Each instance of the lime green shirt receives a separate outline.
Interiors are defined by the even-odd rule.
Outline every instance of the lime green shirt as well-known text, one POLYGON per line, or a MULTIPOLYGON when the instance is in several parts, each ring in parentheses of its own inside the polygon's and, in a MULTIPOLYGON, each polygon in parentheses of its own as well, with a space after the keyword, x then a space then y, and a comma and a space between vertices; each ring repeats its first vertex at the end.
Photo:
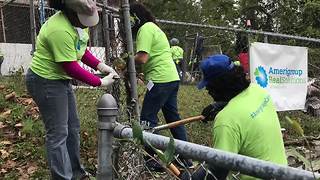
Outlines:
POLYGON ((136 44, 137 52, 141 52, 140 51, 148 53, 149 57, 148 61, 142 65, 143 71, 147 80, 151 80, 155 83, 163 83, 175 81, 179 81, 179 76, 172 58, 170 47, 168 40, 164 32, 155 24, 151 22, 147 22, 142 26, 139 29, 137 36, 136 44))
POLYGON ((176 64, 178 64, 181 60, 182 58, 183 60, 183 54, 184 52, 182 48, 178 46, 173 46, 171 47, 172 57, 173 59, 176 64))
MULTIPOLYGON (((231 100, 224 109, 217 114, 213 128, 213 144, 214 148, 223 150, 251 157, 284 165, 287 165, 287 161, 285 151, 279 120, 274 106, 270 96, 265 90, 252 83, 249 87, 231 100)), ((255 179, 254 177, 244 176, 240 179, 255 179)))
POLYGON ((87 30, 82 29, 73 27, 63 12, 59 11, 54 15, 47 20, 45 24, 41 27, 36 43, 36 50, 33 57, 31 64, 31 68, 33 72, 44 78, 53 80, 62 79, 72 79, 65 72, 62 67, 59 63, 64 62, 68 62, 77 60, 81 60, 87 46, 87 43, 89 38, 87 30))

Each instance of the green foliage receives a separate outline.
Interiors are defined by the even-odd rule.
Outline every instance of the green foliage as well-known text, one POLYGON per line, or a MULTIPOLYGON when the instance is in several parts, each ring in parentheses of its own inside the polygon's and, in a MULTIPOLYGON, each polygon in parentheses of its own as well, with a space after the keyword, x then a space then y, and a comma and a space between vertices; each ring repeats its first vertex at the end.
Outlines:
POLYGON ((287 121, 288 121, 291 126, 298 134, 299 135, 303 137, 304 137, 304 132, 302 128, 299 123, 295 120, 293 120, 289 117, 287 116, 285 117, 287 121))
MULTIPOLYGON (((174 158, 175 147, 174 144, 174 139, 171 137, 167 147, 164 153, 160 150, 156 148, 147 141, 145 139, 145 143, 153 149, 156 153, 161 161, 162 162, 166 165, 169 165, 174 158)), ((143 131, 140 125, 137 121, 133 121, 132 124, 133 137, 135 142, 141 144, 143 144, 143 131)))
POLYGON ((135 139, 137 143, 142 144, 143 144, 143 132, 141 127, 139 123, 140 122, 134 121, 132 121, 132 129, 134 141, 135 139))

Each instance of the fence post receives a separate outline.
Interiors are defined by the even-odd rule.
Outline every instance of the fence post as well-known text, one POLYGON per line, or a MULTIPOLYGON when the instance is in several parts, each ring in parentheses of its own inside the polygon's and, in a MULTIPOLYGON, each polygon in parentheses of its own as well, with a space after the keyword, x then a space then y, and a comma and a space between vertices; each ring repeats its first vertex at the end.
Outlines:
POLYGON ((184 50, 184 56, 182 62, 182 78, 181 80, 182 84, 186 83, 186 73, 188 70, 188 53, 187 55, 188 51, 188 31, 186 31, 184 41, 185 39, 184 50))
POLYGON ((32 56, 35 50, 35 43, 36 35, 35 20, 34 2, 33 0, 29 0, 30 10, 30 22, 31 30, 30 28, 31 32, 31 39, 32 47, 31 54, 32 56))
POLYGON ((97 180, 112 180, 113 178, 113 169, 112 156, 113 150, 112 146, 113 142, 113 132, 115 121, 117 117, 118 113, 118 109, 117 104, 115 100, 111 94, 104 94, 99 101, 97 106, 98 120, 98 165, 97 180))
POLYGON ((129 56, 128 66, 128 70, 130 85, 130 91, 131 103, 135 105, 135 111, 136 119, 139 120, 140 118, 140 114, 138 98, 137 87, 137 80, 136 75, 135 64, 133 56, 134 53, 133 48, 133 43, 131 27, 130 16, 130 9, 129 0, 122 0, 123 15, 125 31, 126 36, 127 52, 129 56))
POLYGON ((1 19, 1 23, 3 34, 3 42, 6 43, 6 36, 5 27, 4 18, 3 11, 3 7, 1 7, 0 10, 1 19))
POLYGON ((105 8, 109 5, 108 4, 107 0, 103 0, 102 16, 103 22, 102 21, 103 31, 104 38, 105 52, 106 62, 110 62, 111 57, 110 50, 110 36, 109 19, 108 10, 105 8))

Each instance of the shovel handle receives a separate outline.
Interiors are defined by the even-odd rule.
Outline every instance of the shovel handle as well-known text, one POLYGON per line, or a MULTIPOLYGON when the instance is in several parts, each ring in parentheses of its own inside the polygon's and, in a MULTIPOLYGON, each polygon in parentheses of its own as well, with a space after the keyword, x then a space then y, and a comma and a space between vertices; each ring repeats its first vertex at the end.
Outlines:
POLYGON ((158 126, 153 128, 153 132, 156 132, 161 130, 168 129, 176 127, 180 125, 182 125, 196 121, 199 121, 204 119, 205 117, 201 115, 200 116, 196 116, 187 118, 181 120, 166 124, 158 126))

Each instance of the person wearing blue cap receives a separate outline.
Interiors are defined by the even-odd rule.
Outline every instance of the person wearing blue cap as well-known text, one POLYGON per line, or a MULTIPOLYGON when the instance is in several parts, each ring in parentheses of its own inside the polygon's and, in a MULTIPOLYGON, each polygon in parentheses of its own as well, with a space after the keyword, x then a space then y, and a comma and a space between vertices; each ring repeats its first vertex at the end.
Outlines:
MULTIPOLYGON (((203 73, 203 79, 198 85, 198 89, 206 88, 209 94, 215 101, 222 102, 227 102, 225 106, 221 108, 219 112, 215 111, 216 106, 210 105, 206 108, 202 114, 209 120, 214 120, 214 124, 212 129, 213 141, 213 148, 243 155, 283 165, 287 165, 287 160, 278 117, 270 96, 266 91, 257 85, 249 82, 246 78, 246 74, 241 66, 235 66, 228 56, 224 55, 215 55, 208 58, 201 63, 200 67, 203 73), (214 108, 210 111, 210 107, 214 108)), ((200 168, 192 174, 192 179, 221 179, 225 179, 230 171, 216 165, 208 165, 209 175, 204 167, 200 168)), ((255 179, 251 176, 241 175, 240 179, 255 179)), ((185 172, 181 179, 191 179, 185 172)))

